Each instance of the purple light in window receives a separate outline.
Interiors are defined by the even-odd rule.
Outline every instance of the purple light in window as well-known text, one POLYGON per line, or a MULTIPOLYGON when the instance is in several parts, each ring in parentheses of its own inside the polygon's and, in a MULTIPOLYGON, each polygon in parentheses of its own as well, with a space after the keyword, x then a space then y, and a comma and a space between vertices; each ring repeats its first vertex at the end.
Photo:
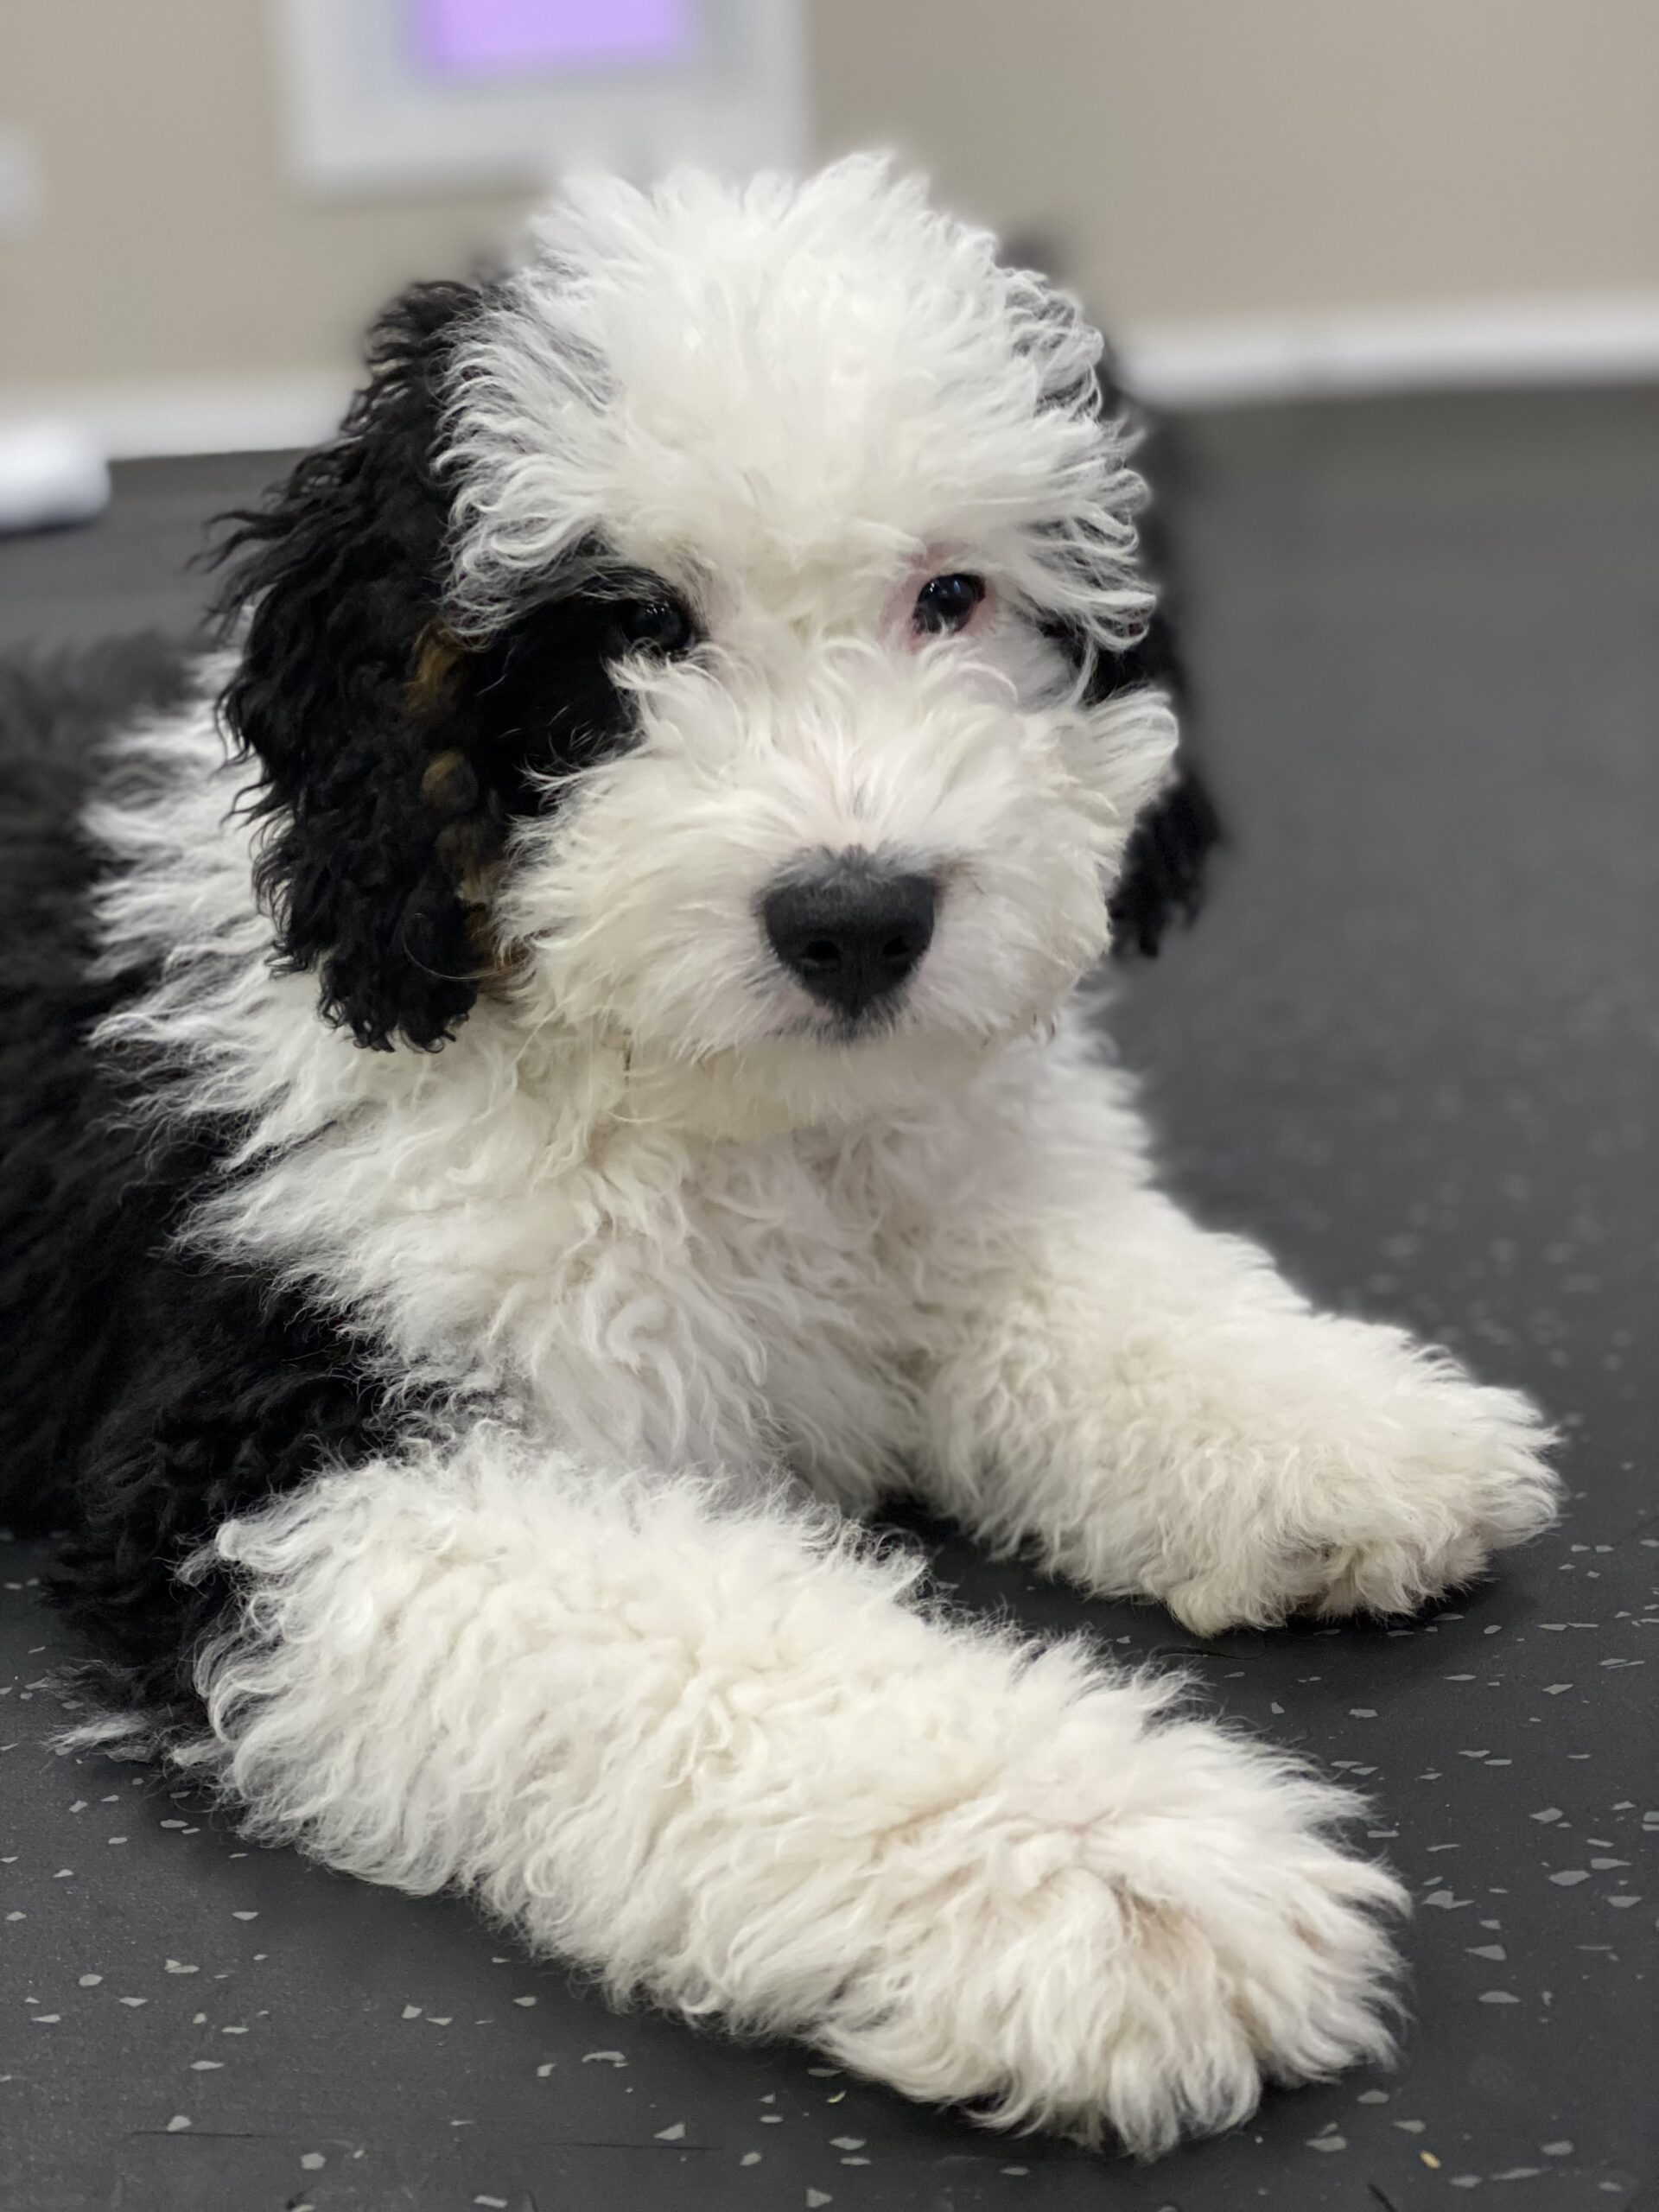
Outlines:
POLYGON ((506 75, 575 67, 648 67, 682 59, 690 43, 692 0, 416 0, 416 27, 419 57, 431 71, 448 76, 506 75))

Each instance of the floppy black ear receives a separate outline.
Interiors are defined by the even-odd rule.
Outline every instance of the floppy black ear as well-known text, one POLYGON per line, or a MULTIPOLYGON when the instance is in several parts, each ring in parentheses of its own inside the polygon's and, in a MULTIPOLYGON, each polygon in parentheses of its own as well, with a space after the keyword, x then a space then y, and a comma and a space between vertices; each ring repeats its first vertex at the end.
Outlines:
MULTIPOLYGON (((1115 952, 1155 957, 1165 931, 1177 919, 1192 920, 1203 901, 1208 860, 1223 837, 1220 817, 1184 734, 1171 779, 1141 813, 1130 836, 1122 871, 1108 902, 1115 952)), ((1098 690, 1100 698, 1154 684, 1169 695, 1178 709, 1185 702, 1185 685, 1168 619, 1160 607, 1140 643, 1103 664, 1098 690)))
MULTIPOLYGON (((1202 903, 1209 859, 1224 837, 1221 818, 1193 755, 1187 714, 1183 714, 1183 736, 1171 778, 1142 812, 1130 837, 1120 877, 1108 901, 1116 954, 1155 956, 1165 932, 1177 919, 1192 920, 1202 903)), ((1179 710, 1191 706, 1172 610, 1172 557, 1160 489, 1178 472, 1155 416, 1140 404, 1122 379, 1109 344, 1096 366, 1102 411, 1107 417, 1128 423, 1135 436, 1135 466, 1148 488, 1148 501, 1137 520, 1143 566, 1158 588, 1159 601, 1142 638, 1121 653, 1103 656, 1096 664, 1090 694, 1092 703, 1152 684, 1164 691, 1179 710)))
POLYGON ((1222 837, 1219 817, 1202 776, 1190 763, 1179 763, 1174 778, 1143 812, 1132 833, 1122 873, 1108 902, 1115 952, 1155 957, 1166 931, 1175 918, 1192 919, 1203 902, 1207 858, 1222 837))
POLYGON ((415 706, 439 602, 448 504, 434 469, 444 372, 451 350, 483 302, 476 287, 448 283, 412 288, 386 311, 371 335, 368 383, 353 401, 337 440, 302 459, 261 509, 234 514, 219 556, 232 565, 219 603, 240 654, 220 703, 226 727, 263 772, 254 809, 269 822, 257 883, 276 918, 277 954, 290 968, 318 972, 321 1011, 365 1046, 385 1050, 399 1037, 424 1050, 443 1044, 471 1007, 479 989, 460 884, 466 841, 457 842, 454 803, 441 816, 432 799, 433 741, 415 706))
MULTIPOLYGON (((1128 842, 1122 870, 1108 900, 1114 954, 1155 957, 1165 932, 1178 919, 1192 919, 1203 901, 1208 860, 1224 837, 1220 817, 1184 734, 1170 778, 1139 816, 1128 842)), ((1090 668, 1085 697, 1091 705, 1154 684, 1181 708, 1185 696, 1182 672, 1166 614, 1160 606, 1141 639, 1117 653, 1100 653, 1090 660, 1089 646, 1069 626, 1058 626, 1049 632, 1078 663, 1090 668)))

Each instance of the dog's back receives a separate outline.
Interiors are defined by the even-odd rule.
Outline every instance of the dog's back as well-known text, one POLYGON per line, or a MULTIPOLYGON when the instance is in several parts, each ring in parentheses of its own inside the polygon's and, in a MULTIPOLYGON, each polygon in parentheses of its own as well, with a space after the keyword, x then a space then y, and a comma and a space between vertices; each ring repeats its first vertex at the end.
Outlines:
POLYGON ((0 1516, 16 1527, 43 1526, 63 1516, 75 1464, 141 1333, 143 1260, 164 1232, 165 1194, 146 1173, 140 1140, 120 1132, 115 1099, 87 1039, 93 1026, 131 985, 93 975, 89 897, 99 859, 79 822, 105 735, 136 715, 174 703, 187 688, 184 656, 156 640, 133 640, 68 660, 0 663, 0 1516))

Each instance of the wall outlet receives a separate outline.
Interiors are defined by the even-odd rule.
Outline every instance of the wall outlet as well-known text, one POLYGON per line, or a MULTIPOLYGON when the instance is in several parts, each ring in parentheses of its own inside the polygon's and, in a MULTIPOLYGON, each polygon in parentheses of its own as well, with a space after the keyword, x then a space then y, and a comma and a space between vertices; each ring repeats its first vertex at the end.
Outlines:
POLYGON ((20 130, 0 124, 0 238, 18 234, 32 227, 40 217, 43 195, 39 162, 33 143, 20 130))

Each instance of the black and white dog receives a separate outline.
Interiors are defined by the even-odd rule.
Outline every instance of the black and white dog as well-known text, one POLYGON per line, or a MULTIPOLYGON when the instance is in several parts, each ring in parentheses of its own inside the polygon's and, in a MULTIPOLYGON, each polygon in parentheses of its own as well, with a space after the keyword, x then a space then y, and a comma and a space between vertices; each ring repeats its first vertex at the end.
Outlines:
POLYGON ((1351 1802, 1291 1763, 1174 1710, 1167 1687, 947 1618, 917 1599, 915 1563, 861 1536, 858 1518, 899 1488, 1094 1592, 1159 1599, 1193 1630, 1417 1605, 1548 1522, 1555 1496, 1534 1411, 1391 1331, 1313 1312, 1255 1249, 1199 1230, 1155 1188, 1132 1098, 1090 1056, 1070 995, 1114 934, 1146 942, 1193 890, 1209 818, 1177 768, 1132 521, 1140 496, 1078 309, 871 160, 809 181, 573 189, 510 278, 416 289, 387 315, 345 429, 239 528, 226 653, 149 685, 149 705, 95 742, 96 698, 12 678, 6 712, 0 1454, 15 1511, 72 1525, 60 1592, 111 1655, 105 1702, 77 1740, 162 1754, 224 1789, 254 1833, 410 1891, 453 1885, 621 1995, 796 2037, 906 2093, 1153 2149, 1246 2113, 1262 2079, 1321 2076, 1385 2048, 1395 1880, 1331 1839, 1351 1802))

